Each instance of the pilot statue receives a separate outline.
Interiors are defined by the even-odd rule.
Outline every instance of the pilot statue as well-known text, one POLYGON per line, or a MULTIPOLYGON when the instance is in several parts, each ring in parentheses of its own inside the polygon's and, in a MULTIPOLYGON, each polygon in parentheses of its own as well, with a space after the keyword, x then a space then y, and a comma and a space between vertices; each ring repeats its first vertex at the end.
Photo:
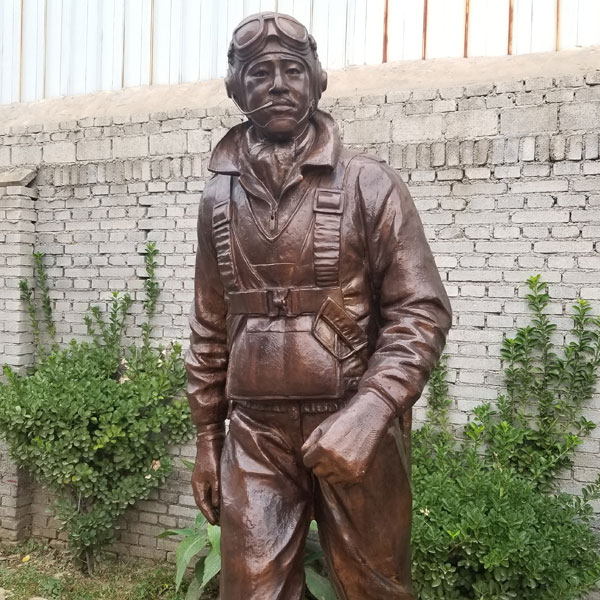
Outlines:
POLYGON ((222 525, 221 600, 301 600, 304 596, 304 548, 310 521, 315 518, 332 582, 340 600, 414 600, 410 562, 411 495, 409 478, 411 408, 420 395, 443 348, 451 320, 451 309, 410 194, 396 173, 382 160, 344 148, 334 118, 317 108, 328 81, 317 56, 315 41, 300 22, 281 13, 265 12, 245 18, 234 31, 228 54, 227 93, 249 120, 233 127, 215 147, 208 168, 214 175, 206 185, 199 208, 194 300, 190 314, 191 338, 186 363, 188 378, 187 393, 197 434, 197 455, 192 481, 196 503, 210 522, 222 525))

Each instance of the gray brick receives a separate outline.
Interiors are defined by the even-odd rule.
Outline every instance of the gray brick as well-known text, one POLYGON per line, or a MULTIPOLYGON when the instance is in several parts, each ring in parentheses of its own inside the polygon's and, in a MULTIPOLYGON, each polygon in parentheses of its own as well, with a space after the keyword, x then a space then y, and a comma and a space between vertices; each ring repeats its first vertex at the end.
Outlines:
POLYGON ((17 165, 38 165, 41 161, 42 151, 40 146, 28 146, 14 145, 12 148, 12 164, 17 165))
POLYGON ((507 188, 506 183, 499 183, 488 182, 484 183, 454 183, 452 189, 453 193, 460 196, 469 195, 479 195, 500 194, 506 192, 507 188))
POLYGON ((552 132, 558 129, 558 108, 555 106, 538 106, 540 107, 516 108, 506 110, 501 113, 501 122, 500 129, 501 133, 509 135, 526 135, 534 133, 552 132))
POLYGON ((600 103, 572 103, 561 107, 560 112, 560 131, 579 130, 585 130, 589 128, 592 123, 596 124, 600 122, 600 103))
POLYGON ((509 190, 513 193, 532 193, 555 192, 559 192, 568 191, 569 187, 569 182, 566 180, 549 180, 536 181, 525 181, 512 183, 509 190))
POLYGON ((43 160, 47 163, 68 163, 75 162, 76 158, 76 148, 74 143, 70 142, 54 142, 43 145, 43 160))
POLYGON ((202 153, 210 151, 210 136, 206 131, 202 130, 194 130, 188 132, 188 151, 194 153, 202 153))
POLYGON ((517 166, 496 166, 494 169, 494 176, 501 179, 506 178, 519 178, 521 175, 521 167, 517 166))
POLYGON ((150 155, 174 155, 186 153, 187 148, 187 137, 185 132, 181 131, 175 131, 167 133, 161 133, 150 135, 149 139, 150 143, 150 155))
POLYGON ((441 137, 442 133, 442 116, 438 114, 434 115, 419 115, 402 117, 393 121, 392 136, 393 141, 398 142, 424 141, 431 140, 435 140, 441 137))
POLYGON ((111 158, 111 139, 107 138, 103 139, 96 139, 84 140, 77 142, 77 160, 105 160, 111 158))
POLYGON ((585 79, 587 84, 590 85, 599 85, 600 83, 600 70, 598 70, 591 72, 587 73, 585 79))
POLYGON ((454 138, 477 137, 489 136, 497 134, 497 118, 495 111, 485 110, 474 110, 472 111, 461 111, 445 115, 446 127, 445 136, 450 139, 454 138))
POLYGON ((113 153, 115 158, 127 158, 146 157, 148 154, 148 137, 141 135, 137 136, 125 136, 115 137, 113 140, 113 153))
POLYGON ((344 140, 346 143, 359 144, 384 143, 390 141, 390 123, 379 120, 366 120, 364 121, 357 121, 345 123, 344 128, 344 140))
POLYGON ((465 174, 468 179, 490 179, 491 171, 489 167, 474 167, 465 169, 465 174))

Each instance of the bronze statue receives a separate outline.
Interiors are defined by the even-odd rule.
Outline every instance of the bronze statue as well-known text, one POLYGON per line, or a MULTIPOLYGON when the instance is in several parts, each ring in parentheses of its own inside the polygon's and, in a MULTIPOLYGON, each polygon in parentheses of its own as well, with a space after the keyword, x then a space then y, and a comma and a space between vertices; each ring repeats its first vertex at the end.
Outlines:
POLYGON ((410 568, 411 495, 409 482, 410 414, 443 347, 451 321, 451 309, 411 197, 396 173, 381 160, 343 148, 334 118, 316 108, 328 79, 317 58, 315 41, 296 19, 282 14, 267 12, 245 18, 235 30, 228 54, 227 92, 250 120, 232 128, 213 150, 209 168, 215 176, 207 183, 199 209, 195 296, 190 318, 191 344, 186 360, 189 381, 187 392, 197 432, 197 456, 192 482, 196 502, 209 521, 222 526, 221 600, 298 600, 304 597, 303 551, 309 523, 314 516, 339 600, 414 600, 410 568))

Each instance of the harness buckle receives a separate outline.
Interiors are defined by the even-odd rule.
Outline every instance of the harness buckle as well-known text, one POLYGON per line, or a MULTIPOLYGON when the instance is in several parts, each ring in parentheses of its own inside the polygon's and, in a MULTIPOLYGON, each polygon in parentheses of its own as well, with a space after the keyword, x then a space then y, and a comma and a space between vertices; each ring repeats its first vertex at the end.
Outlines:
POLYGON ((289 311, 287 300, 287 297, 289 293, 289 288, 271 288, 266 290, 268 316, 272 317, 283 316, 292 316, 289 311))

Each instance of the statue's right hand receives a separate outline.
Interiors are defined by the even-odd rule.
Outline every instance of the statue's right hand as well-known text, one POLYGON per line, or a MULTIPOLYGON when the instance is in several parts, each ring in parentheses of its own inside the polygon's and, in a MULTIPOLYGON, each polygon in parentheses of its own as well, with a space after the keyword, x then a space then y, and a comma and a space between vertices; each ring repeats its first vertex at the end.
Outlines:
POLYGON ((199 435, 197 441, 197 455, 191 481, 195 501, 201 512, 212 525, 218 524, 219 520, 220 494, 220 460, 224 439, 223 435, 214 435, 199 435))

